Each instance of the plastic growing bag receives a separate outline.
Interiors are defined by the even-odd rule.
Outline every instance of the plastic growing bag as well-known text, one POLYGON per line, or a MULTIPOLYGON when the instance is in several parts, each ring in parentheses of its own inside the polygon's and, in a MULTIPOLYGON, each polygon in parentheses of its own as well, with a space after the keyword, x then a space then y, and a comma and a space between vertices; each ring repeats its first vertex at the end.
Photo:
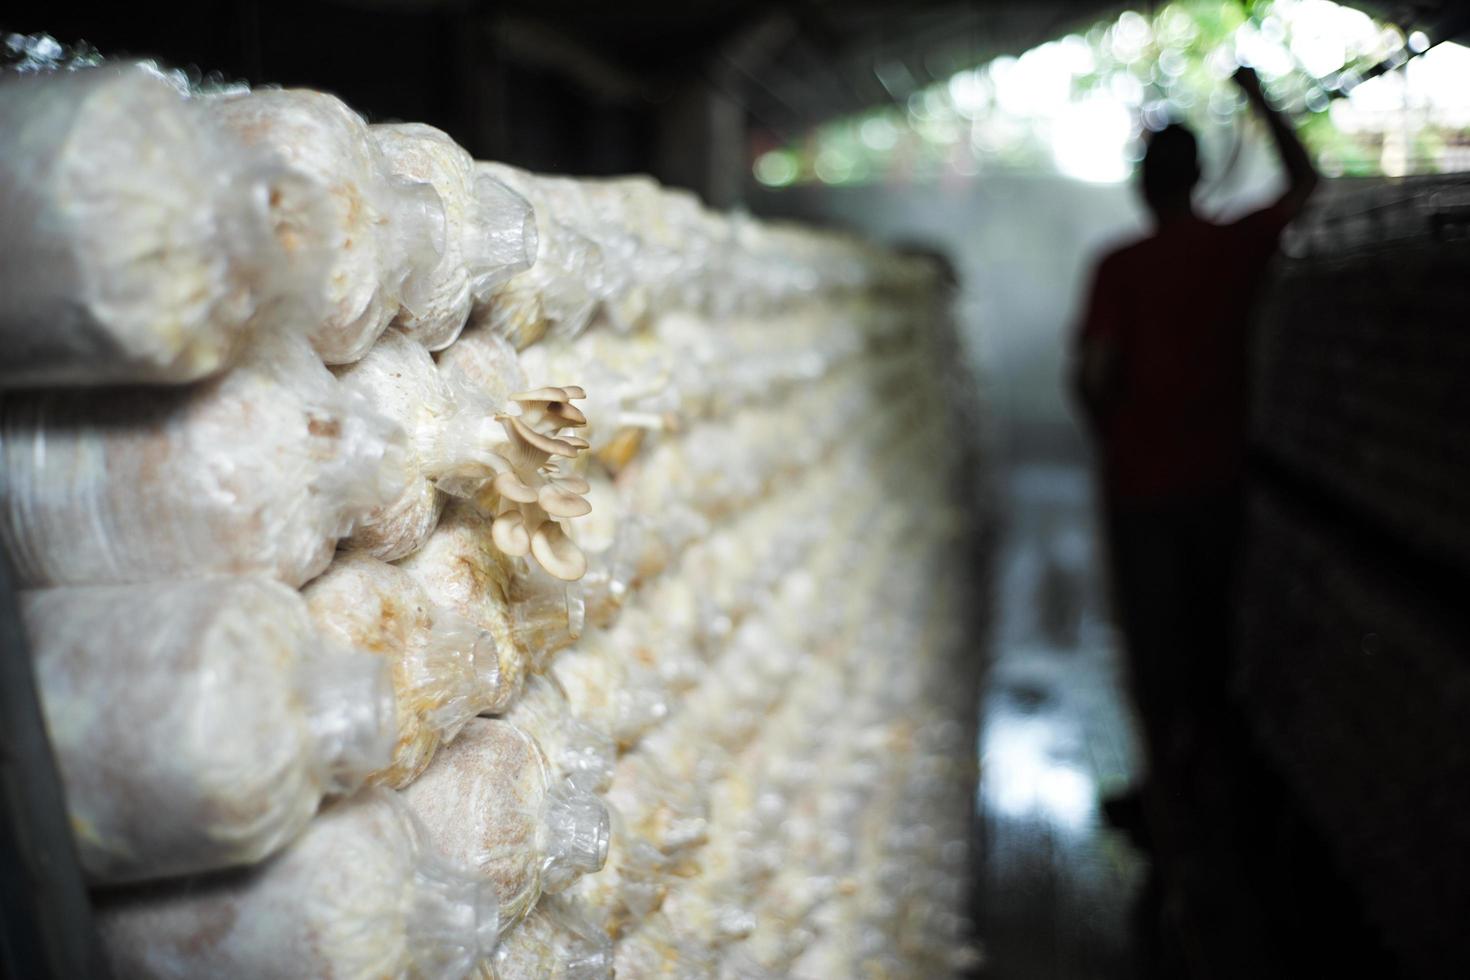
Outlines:
POLYGON ((342 546, 391 561, 419 549, 439 519, 444 501, 436 486, 442 477, 489 478, 497 461, 491 455, 507 438, 494 414, 502 407, 447 382, 426 350, 396 328, 389 330, 362 359, 337 371, 341 384, 403 427, 408 437, 407 483, 400 497, 367 515, 342 546))
POLYGON ((708 807, 708 787, 697 780, 671 778, 640 751, 625 754, 619 761, 606 801, 619 809, 630 832, 653 845, 670 860, 676 862, 687 859, 707 841, 709 824, 708 807))
MULTIPOLYGON (((637 225, 624 220, 616 193, 608 193, 613 182, 560 178, 553 181, 569 188, 573 192, 567 195, 576 227, 597 242, 603 253, 604 262, 599 291, 603 320, 617 332, 628 333, 645 327, 650 311, 650 292, 639 276, 643 243, 637 225)), ((554 182, 541 177, 542 184, 554 182)))
POLYGON ((505 715, 505 719, 533 737, 546 755, 554 779, 568 781, 579 789, 596 793, 606 790, 612 779, 616 757, 616 747, 611 738, 579 720, 572 712, 565 693, 553 679, 545 676, 533 676, 517 701, 505 715))
POLYGON ((610 243, 613 253, 628 265, 625 275, 628 281, 622 300, 614 299, 612 312, 614 325, 640 325, 649 310, 667 310, 673 291, 673 284, 683 268, 683 244, 666 223, 662 206, 663 189, 648 176, 634 176, 586 181, 585 194, 590 207, 604 224, 633 230, 635 242, 631 249, 620 243, 610 243))
POLYGON ((480 980, 613 980, 613 945, 611 939, 588 920, 578 904, 560 896, 548 896, 541 899, 525 919, 513 927, 501 941, 489 963, 482 965, 479 974, 480 980))
MULTIPOLYGON (((621 238, 596 219, 582 180, 559 176, 537 175, 522 182, 532 184, 532 189, 522 191, 552 223, 560 234, 572 233, 576 238, 552 243, 563 245, 563 255, 572 255, 566 248, 586 249, 568 267, 596 299, 600 308, 606 299, 621 289, 626 273, 617 263, 617 249, 623 246, 621 238)), ((506 177, 506 183, 515 185, 514 178, 506 177)), ((574 336, 582 328, 577 328, 566 336, 574 336)))
POLYGON ((672 700, 696 685, 705 675, 707 667, 694 639, 698 615, 697 600, 683 582, 671 577, 664 577, 648 589, 639 606, 627 609, 613 633, 632 646, 619 654, 654 672, 672 700))
POLYGON ((700 980, 719 976, 715 953, 693 938, 680 934, 662 914, 656 912, 638 924, 637 928, 621 938, 615 949, 615 976, 629 980, 644 980, 648 978, 669 978, 673 980, 700 980))
POLYGON ((439 523, 422 548, 397 564, 411 575, 434 604, 451 609, 491 634, 499 657, 499 694, 496 704, 487 706, 488 711, 503 711, 520 692, 529 668, 525 651, 516 643, 514 618, 507 596, 511 573, 509 560, 494 545, 489 534, 491 521, 465 500, 450 500, 439 523))
POLYGON ((450 383, 479 395, 495 406, 508 405, 512 394, 525 390, 528 386, 515 349, 505 338, 486 330, 476 329, 467 331, 452 345, 438 355, 437 363, 441 372, 450 383))
MULTIPOLYGON (((248 145, 271 151, 317 187, 316 199, 327 204, 320 216, 282 215, 277 220, 295 220, 301 234, 316 243, 329 258, 322 315, 308 332, 313 345, 327 364, 348 363, 362 356, 403 306, 411 312, 427 310, 429 297, 410 287, 426 285, 444 250, 445 208, 433 186, 396 178, 362 118, 334 96, 307 90, 262 90, 208 97, 209 113, 248 145)), ((296 202, 286 201, 281 206, 291 210, 296 202)))
POLYGON ((195 581, 50 589, 22 593, 22 612, 35 660, 43 707, 64 780, 71 821, 85 871, 96 882, 131 881, 257 862, 290 841, 306 826, 324 794, 348 792, 387 761, 393 728, 393 692, 382 660, 323 642, 295 591, 264 578, 220 578, 195 581))
POLYGON ((537 232, 537 254, 531 269, 492 289, 475 315, 476 322, 505 337, 519 350, 541 339, 549 330, 562 337, 575 337, 590 323, 599 303, 598 287, 603 263, 601 248, 593 241, 554 216, 553 209, 536 177, 500 163, 476 162, 476 174, 499 182, 525 198, 534 210, 537 232))
POLYGON ((283 334, 259 335, 236 369, 189 389, 107 389, 83 394, 52 392, 8 396, 0 405, 0 536, 24 586, 140 581, 198 573, 264 573, 296 586, 325 570, 337 542, 364 513, 401 493, 405 439, 402 429, 341 388, 300 337, 283 334))
POLYGON ((239 347, 249 319, 287 260, 271 232, 268 208, 272 165, 269 160, 246 152, 157 71, 142 65, 122 65, 4 78, 0 90, 0 228, 0 386, 76 385, 121 382, 180 382, 205 376, 226 365, 239 347))
POLYGON ((609 831, 607 811, 599 799, 564 783, 559 785, 552 781, 546 758, 531 736, 508 722, 481 718, 468 723, 455 741, 444 748, 422 777, 399 792, 426 827, 430 840, 456 865, 470 870, 492 886, 500 897, 502 921, 508 923, 526 914, 543 892, 558 892, 580 876, 599 870, 606 857, 609 831))
POLYGON ((434 853, 407 809, 389 790, 373 790, 328 808, 287 851, 258 868, 108 895, 99 904, 99 925, 115 977, 121 978, 249 977, 288 980, 304 977, 375 978, 450 980, 464 976, 493 951, 499 927, 496 896, 481 883, 451 867, 434 853))
POLYGON ((695 939, 700 944, 710 948, 719 949, 750 934, 755 926, 756 919, 746 906, 747 897, 732 889, 708 885, 703 874, 696 878, 683 880, 670 890, 660 911, 681 933, 695 939))
POLYGON ((406 785, 424 771, 441 742, 451 740, 468 719, 501 702, 504 696, 495 641, 490 634, 453 611, 431 603, 418 583, 406 571, 364 555, 340 555, 327 572, 307 585, 304 594, 311 614, 326 635, 380 656, 391 665, 396 704, 396 736, 391 765, 375 773, 372 781, 395 787, 406 785))
POLYGON ((468 231, 472 240, 466 251, 471 269, 471 292, 476 304, 484 303, 493 289, 534 265, 539 249, 539 237, 534 209, 528 200, 505 183, 476 167, 474 187, 479 223, 468 231))
POLYGON ((477 181, 472 158, 442 131, 421 123, 372 125, 371 131, 394 173, 405 180, 432 184, 444 205, 444 248, 437 264, 417 270, 419 281, 408 285, 423 298, 418 310, 401 309, 395 321, 400 329, 432 351, 450 346, 466 323, 474 297, 485 295, 492 287, 529 268, 536 255, 536 228, 530 205, 512 191, 484 177, 477 181))
POLYGON ((600 628, 611 625, 632 593, 637 579, 638 561, 644 549, 646 522, 638 518, 621 518, 615 493, 605 479, 591 481, 590 501, 593 507, 592 515, 604 518, 611 516, 599 530, 607 532, 609 524, 617 527, 609 534, 581 532, 584 525, 594 523, 590 520, 573 526, 574 541, 587 553, 588 569, 581 582, 587 622, 600 628))
POLYGON ((549 672, 565 690, 574 713, 587 724, 611 738, 622 748, 628 748, 669 714, 668 692, 654 671, 640 664, 627 662, 616 655, 610 635, 620 628, 616 626, 610 631, 592 633, 576 646, 560 653, 550 666, 549 672))
POLYGON ((616 939, 660 907, 668 892, 673 876, 671 862, 650 843, 630 833, 616 807, 608 802, 609 824, 609 847, 604 867, 596 874, 584 876, 569 890, 568 895, 580 903, 597 929, 616 939))
POLYGON ((570 401, 586 397, 580 387, 542 388, 512 393, 506 403, 494 404, 460 372, 441 374, 427 352, 396 329, 389 331, 364 359, 339 371, 344 386, 361 394, 405 427, 410 445, 410 482, 399 500, 368 516, 345 546, 391 560, 417 550, 433 527, 444 500, 437 491, 476 499, 495 519, 491 537, 502 553, 529 557, 563 581, 575 581, 586 571, 585 557, 566 533, 566 520, 587 514, 591 507, 581 495, 589 489, 588 482, 565 465, 587 447, 584 440, 562 430, 586 425, 586 418, 570 401))
POLYGON ((582 634, 585 621, 585 606, 580 583, 564 581, 551 575, 532 562, 519 559, 512 563, 507 595, 510 603, 512 627, 518 647, 525 651, 533 670, 544 670, 556 653, 575 643, 582 634))

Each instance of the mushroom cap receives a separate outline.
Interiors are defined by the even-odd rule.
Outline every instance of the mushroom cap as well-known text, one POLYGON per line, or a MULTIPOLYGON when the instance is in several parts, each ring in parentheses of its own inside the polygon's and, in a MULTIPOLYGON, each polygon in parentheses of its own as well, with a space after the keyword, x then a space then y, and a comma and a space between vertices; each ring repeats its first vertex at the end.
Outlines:
MULTIPOLYGON (((539 411, 556 420, 562 425, 579 427, 587 424, 587 418, 580 409, 570 403, 571 396, 567 389, 556 387, 543 387, 538 389, 513 394, 509 397, 530 412, 539 411)), ((573 386, 573 390, 581 392, 581 388, 573 386)))
POLYGON ((579 427, 587 425, 587 419, 584 413, 575 406, 563 401, 564 402, 547 402, 545 408, 546 413, 560 421, 565 426, 579 427))
POLYGON ((563 531, 560 525, 553 521, 548 521, 536 529, 531 539, 531 553, 548 573, 564 581, 577 581, 586 573, 587 563, 585 556, 577 546, 563 531))
POLYGON ((502 496, 510 500, 520 503, 534 503, 537 499, 537 491, 528 485, 513 471, 507 471, 497 475, 492 482, 493 489, 502 496))
POLYGON ((590 492, 591 484, 583 477, 574 473, 565 473, 557 471, 548 474, 548 480, 560 488, 580 495, 590 492))
POLYGON ((572 458, 588 445, 585 441, 571 437, 560 438, 553 436, 548 436, 536 431, 516 416, 497 415, 496 419, 508 424, 515 436, 541 452, 572 458))
POLYGON ((491 525, 491 538, 496 547, 506 554, 513 556, 523 556, 531 552, 533 542, 525 524, 524 516, 518 510, 511 510, 495 517, 491 525))
POLYGON ((574 398, 586 398, 585 391, 577 386, 564 387, 544 386, 539 388, 511 394, 510 400, 520 402, 564 402, 574 398))
POLYGON ((541 488, 537 496, 537 502, 551 517, 566 518, 582 516, 591 512, 591 504, 583 497, 548 483, 541 488))

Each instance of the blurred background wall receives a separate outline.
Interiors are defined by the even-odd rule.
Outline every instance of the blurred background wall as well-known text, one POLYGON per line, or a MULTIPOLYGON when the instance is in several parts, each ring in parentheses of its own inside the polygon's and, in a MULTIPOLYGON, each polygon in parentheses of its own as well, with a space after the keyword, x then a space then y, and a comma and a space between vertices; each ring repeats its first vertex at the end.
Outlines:
POLYGON ((1126 185, 1088 185, 1060 177, 1004 175, 989 179, 954 181, 933 186, 891 186, 852 188, 805 187, 782 191, 754 190, 750 205, 756 212, 851 227, 888 242, 928 242, 950 254, 961 283, 958 312, 970 359, 990 414, 992 444, 1010 459, 1048 460, 1081 458, 1084 445, 1062 391, 1065 333, 1078 314, 1089 264, 1100 248, 1137 230, 1143 220, 1133 192, 1126 185))

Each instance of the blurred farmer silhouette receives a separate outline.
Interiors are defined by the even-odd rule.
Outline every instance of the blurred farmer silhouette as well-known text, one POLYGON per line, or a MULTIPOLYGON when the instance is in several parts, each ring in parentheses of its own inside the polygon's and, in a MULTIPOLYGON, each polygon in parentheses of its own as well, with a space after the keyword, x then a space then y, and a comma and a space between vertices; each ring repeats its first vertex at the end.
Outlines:
POLYGON ((1246 435, 1248 315, 1252 300, 1284 228, 1299 212, 1317 184, 1317 174, 1289 123, 1268 106, 1255 73, 1243 68, 1234 78, 1269 129, 1287 174, 1287 190, 1274 204, 1230 224, 1215 224, 1195 213, 1191 195, 1200 177, 1195 136, 1176 124, 1152 135, 1141 168, 1141 193, 1156 222, 1151 235, 1104 255, 1097 266, 1075 349, 1072 383, 1099 453, 1115 613, 1125 641, 1132 694, 1143 723, 1150 771, 1148 788, 1187 806, 1203 802, 1195 795, 1216 756, 1229 706, 1226 694, 1232 585, 1240 523, 1240 488, 1246 435))

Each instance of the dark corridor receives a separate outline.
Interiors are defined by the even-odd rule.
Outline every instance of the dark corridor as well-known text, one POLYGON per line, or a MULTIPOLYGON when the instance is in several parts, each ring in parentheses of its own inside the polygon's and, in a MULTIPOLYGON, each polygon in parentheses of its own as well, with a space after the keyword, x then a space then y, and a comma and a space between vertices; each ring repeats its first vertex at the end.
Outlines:
POLYGON ((1030 464, 1011 471, 998 579, 999 610, 981 716, 979 922, 990 976, 998 978, 1166 977, 1461 976, 1466 966, 1460 911, 1467 908, 1463 732, 1449 720, 1466 718, 1463 596, 1470 564, 1463 527, 1467 461, 1461 436, 1470 413, 1460 382, 1470 352, 1463 332, 1467 259, 1459 181, 1426 181, 1342 191, 1295 231, 1258 315, 1255 421, 1245 564, 1238 587, 1233 695, 1241 709, 1231 786, 1209 837, 1185 839, 1167 814, 1103 813, 1103 804, 1139 774, 1137 736, 1123 690, 1092 530, 1094 501, 1085 467, 1030 464))

